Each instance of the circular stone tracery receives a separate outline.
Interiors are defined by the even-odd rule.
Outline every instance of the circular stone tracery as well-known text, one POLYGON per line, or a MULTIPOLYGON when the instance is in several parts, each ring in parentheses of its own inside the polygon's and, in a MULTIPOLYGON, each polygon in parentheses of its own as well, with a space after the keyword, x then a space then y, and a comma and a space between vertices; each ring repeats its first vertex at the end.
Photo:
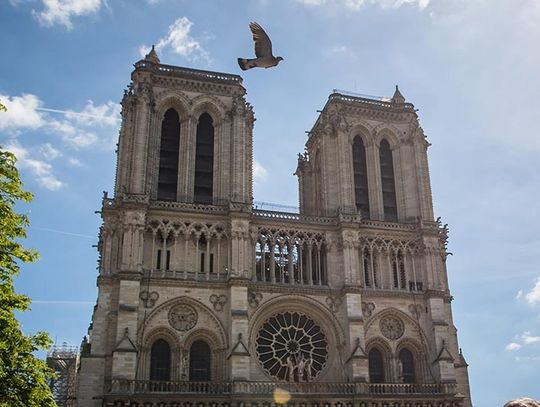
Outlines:
POLYGON ((188 331, 196 325, 198 319, 198 315, 195 309, 188 305, 184 304, 180 304, 175 306, 171 308, 168 315, 168 319, 171 326, 175 329, 179 331, 188 331))
POLYGON ((403 335, 404 331, 404 325, 402 321, 398 317, 391 315, 384 317, 380 320, 379 325, 381 331, 384 336, 390 340, 394 340, 399 339, 403 335))
POLYGON ((328 341, 322 329, 310 318, 303 313, 295 312, 285 312, 274 315, 264 322, 260 328, 255 339, 257 356, 264 370, 275 379, 290 381, 309 381, 318 376, 325 366, 328 358, 328 341))

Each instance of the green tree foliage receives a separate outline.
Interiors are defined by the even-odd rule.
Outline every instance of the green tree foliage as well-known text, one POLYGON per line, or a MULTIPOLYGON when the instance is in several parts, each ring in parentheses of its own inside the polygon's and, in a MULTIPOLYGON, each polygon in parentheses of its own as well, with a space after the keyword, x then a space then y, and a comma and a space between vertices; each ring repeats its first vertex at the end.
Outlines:
POLYGON ((40 332, 32 336, 24 335, 14 313, 29 310, 30 298, 15 292, 13 280, 19 273, 19 262, 31 262, 37 260, 38 254, 33 250, 24 248, 20 243, 20 239, 26 237, 26 228, 29 224, 27 216, 14 212, 14 206, 18 201, 31 202, 32 194, 23 190, 16 164, 16 157, 11 153, 0 148, 0 403, 0 407, 45 406, 56 406, 46 380, 53 374, 44 361, 33 355, 36 350, 49 348, 51 341, 46 333, 40 332))

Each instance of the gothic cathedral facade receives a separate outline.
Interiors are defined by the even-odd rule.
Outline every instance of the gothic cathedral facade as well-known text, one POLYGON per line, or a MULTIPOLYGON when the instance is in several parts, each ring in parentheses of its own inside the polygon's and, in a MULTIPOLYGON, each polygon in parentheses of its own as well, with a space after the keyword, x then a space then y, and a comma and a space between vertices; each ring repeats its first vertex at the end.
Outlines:
POLYGON ((298 407, 471 407, 467 365, 457 343, 446 271, 447 228, 434 218, 427 159, 427 143, 413 105, 405 101, 398 88, 391 99, 364 98, 341 92, 332 93, 309 134, 305 152, 298 157, 300 213, 269 211, 252 207, 252 146, 254 115, 240 76, 162 65, 154 51, 135 64, 131 82, 123 97, 114 197, 103 196, 99 249, 98 297, 89 331, 81 350, 77 403, 81 407, 113 406, 132 407, 268 407, 281 404, 298 407))

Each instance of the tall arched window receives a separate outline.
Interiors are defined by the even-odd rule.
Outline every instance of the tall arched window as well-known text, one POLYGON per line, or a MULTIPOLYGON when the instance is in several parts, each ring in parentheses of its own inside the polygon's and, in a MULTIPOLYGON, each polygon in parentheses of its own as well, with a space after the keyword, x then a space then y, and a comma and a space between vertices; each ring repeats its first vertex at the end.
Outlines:
POLYGON ((394 173, 392 152, 389 143, 384 138, 380 144, 379 154, 380 156, 380 161, 381 179, 383 200, 384 214, 385 220, 397 220, 397 208, 394 173))
POLYGON ((190 352, 190 366, 189 381, 211 381, 211 351, 209 345, 204 340, 197 340, 191 345, 190 352))
POLYGON ((408 348, 403 348, 399 353, 399 359, 401 363, 402 367, 402 377, 404 383, 413 383, 416 381, 415 372, 414 358, 412 353, 408 348))
POLYGON ((369 375, 371 383, 384 383, 385 379, 383 357, 381 352, 378 348, 374 348, 369 351, 368 357, 369 367, 369 375))
POLYGON ((363 141, 360 136, 356 136, 353 143, 353 163, 354 177, 355 199, 357 210, 361 213, 363 217, 369 217, 369 200, 368 187, 367 168, 366 153, 363 141))
POLYGON ((196 140, 195 170, 194 195, 194 201, 197 203, 212 204, 213 192, 213 166, 214 144, 214 129, 212 117, 207 113, 203 113, 199 118, 197 127, 196 140))
POLYGON ((150 365, 150 380, 159 381, 170 381, 171 359, 171 353, 169 344, 163 339, 159 339, 153 343, 151 348, 150 365))
POLYGON ((162 121, 159 165, 158 186, 157 199, 162 200, 175 201, 177 197, 178 171, 179 161, 179 152, 180 130, 179 116, 175 109, 171 108, 166 111, 162 121))

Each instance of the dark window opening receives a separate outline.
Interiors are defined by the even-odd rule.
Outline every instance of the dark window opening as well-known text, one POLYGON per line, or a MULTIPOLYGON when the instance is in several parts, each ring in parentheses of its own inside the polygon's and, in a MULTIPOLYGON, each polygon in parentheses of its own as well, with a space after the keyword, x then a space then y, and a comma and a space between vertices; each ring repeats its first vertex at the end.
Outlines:
MULTIPOLYGON (((156 268, 158 270, 162 269, 162 249, 158 249, 157 251, 156 268)), ((166 250, 165 265, 165 270, 170 270, 171 253, 170 250, 166 250)))
POLYGON ((209 346, 204 340, 198 340, 191 345, 190 352, 190 360, 189 381, 211 381, 211 351, 209 346))
POLYGON ((412 353, 409 349, 403 348, 399 353, 399 359, 401 363, 402 367, 402 379, 404 383, 414 383, 416 379, 415 374, 414 358, 412 353))
POLYGON ((212 204, 213 196, 213 166, 214 144, 214 129, 212 117, 207 113, 203 113, 200 117, 197 127, 196 140, 195 172, 194 193, 194 201, 197 203, 212 204))
POLYGON ((357 209, 363 217, 369 218, 369 199, 368 188, 367 165, 365 148, 361 137, 356 135, 353 145, 353 166, 354 176, 355 200, 357 209))
POLYGON ((393 221, 397 220, 397 205, 395 187, 395 182, 394 173, 392 152, 389 144, 386 140, 382 140, 380 144, 379 154, 380 158, 381 179, 384 213, 384 219, 387 220, 393 221))
POLYGON ((366 287, 370 287, 371 285, 370 270, 370 261, 371 261, 369 252, 366 248, 364 251, 364 258, 363 262, 364 274, 365 283, 366 287))
POLYGON ((383 358, 381 353, 378 349, 374 348, 375 349, 370 350, 368 355, 369 371, 370 383, 384 383, 385 379, 384 370, 383 358))
POLYGON ((204 267, 205 263, 205 253, 201 253, 200 256, 200 272, 204 272, 205 271, 204 267))
POLYGON ((162 339, 158 339, 158 340, 154 342, 151 348, 150 367, 150 380, 161 381, 170 381, 171 354, 170 347, 166 341, 162 339))
POLYGON ((162 123, 159 166, 158 185, 157 200, 175 201, 177 197, 178 169, 179 165, 179 153, 180 131, 179 114, 172 108, 165 113, 162 123))

